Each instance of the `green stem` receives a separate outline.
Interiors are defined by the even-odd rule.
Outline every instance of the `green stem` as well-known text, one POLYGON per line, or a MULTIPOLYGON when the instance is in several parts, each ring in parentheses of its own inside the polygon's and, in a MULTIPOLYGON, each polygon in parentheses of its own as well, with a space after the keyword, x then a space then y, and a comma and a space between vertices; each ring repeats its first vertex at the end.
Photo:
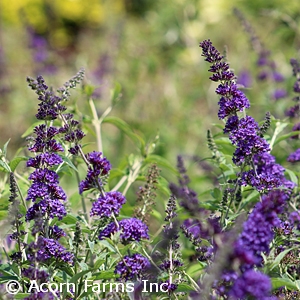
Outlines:
POLYGON ((193 286, 197 292, 201 292, 201 290, 199 286, 190 275, 188 275, 184 270, 183 273, 190 281, 193 286))
POLYGON ((101 133, 101 122, 99 119, 95 105, 93 100, 90 97, 89 102, 89 103, 93 118, 92 123, 95 129, 96 136, 97 146, 99 152, 103 152, 102 140, 101 133))
MULTIPOLYGON (((84 217, 85 217, 87 223, 89 223, 89 220, 86 206, 84 196, 83 198, 83 194, 80 194, 82 208, 84 213, 84 217)), ((78 172, 75 172, 76 176, 76 178, 78 185, 80 184, 80 180, 78 172)), ((78 165, 74 162, 74 163, 76 167, 76 169, 78 165)))
MULTIPOLYGON (((238 190, 239 186, 238 179, 235 184, 234 193, 232 198, 231 199, 226 212, 224 219, 222 218, 224 220, 222 220, 224 223, 225 219, 227 219, 229 212, 231 206, 233 202, 236 197, 236 194, 238 190)), ((243 172, 245 165, 243 164, 241 168, 241 173, 243 172)))
POLYGON ((111 191, 117 191, 124 183, 128 177, 129 176, 124 175, 120 180, 115 186, 115 187, 112 188, 111 191))
POLYGON ((142 164, 140 164, 142 163, 137 161, 137 162, 134 163, 131 170, 130 171, 130 175, 129 173, 127 185, 125 187, 123 191, 123 195, 125 196, 128 190, 131 185, 136 179, 138 175, 142 164))

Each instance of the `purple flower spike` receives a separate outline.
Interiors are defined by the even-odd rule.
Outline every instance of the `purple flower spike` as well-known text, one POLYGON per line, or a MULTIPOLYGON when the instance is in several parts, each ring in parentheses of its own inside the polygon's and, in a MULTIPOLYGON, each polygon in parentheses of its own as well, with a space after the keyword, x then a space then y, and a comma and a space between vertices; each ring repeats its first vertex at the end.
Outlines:
POLYGON ((143 277, 143 273, 150 267, 150 263, 148 259, 145 257, 139 254, 135 254, 131 256, 125 256, 122 261, 120 261, 117 265, 115 269, 115 273, 120 275, 120 279, 123 280, 127 281, 132 280, 139 279, 143 277))
POLYGON ((142 239, 149 239, 148 230, 149 232, 149 230, 146 224, 145 224, 140 220, 135 218, 131 218, 129 219, 124 219, 119 222, 119 228, 117 228, 117 225, 113 222, 107 225, 107 226, 104 230, 100 232, 99 239, 101 240, 105 237, 112 237, 110 236, 118 231, 120 231, 121 232, 120 237, 122 243, 125 244, 131 241, 138 241, 138 242, 142 239))
POLYGON ((300 148, 298 149, 294 152, 290 154, 287 160, 288 161, 292 163, 294 163, 300 161, 300 148))
POLYGON ((97 216, 102 217, 106 216, 107 217, 111 217, 112 213, 116 215, 118 215, 120 210, 122 206, 126 201, 126 199, 120 192, 114 191, 110 191, 112 192, 107 192, 104 197, 102 195, 96 200, 98 201, 93 202, 92 207, 90 214, 90 216, 97 216))
POLYGON ((281 223, 277 215, 283 212, 285 205, 288 199, 288 195, 282 191, 276 190, 262 197, 262 202, 257 203, 243 227, 243 231, 240 236, 235 245, 235 257, 241 261, 242 265, 242 269, 248 269, 254 266, 260 266, 262 261, 262 253, 269 253, 269 246, 274 236, 273 228, 281 224, 281 223))
POLYGON ((236 280, 230 293, 231 299, 248 299, 248 297, 255 299, 267 300, 273 299, 270 298, 272 286, 270 278, 266 275, 262 273, 252 270, 247 271, 240 277, 236 280))

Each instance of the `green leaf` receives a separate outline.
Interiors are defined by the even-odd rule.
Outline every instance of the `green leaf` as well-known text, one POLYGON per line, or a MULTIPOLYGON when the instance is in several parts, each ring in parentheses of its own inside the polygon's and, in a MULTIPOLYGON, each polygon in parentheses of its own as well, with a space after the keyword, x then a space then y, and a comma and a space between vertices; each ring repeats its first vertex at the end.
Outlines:
POLYGON ((159 221, 162 222, 164 218, 161 214, 161 213, 156 210, 153 210, 151 213, 151 215, 159 221))
POLYGON ((91 97, 95 89, 95 86, 87 84, 84 86, 83 92, 89 97, 87 98, 91 97))
POLYGON ((93 267, 96 271, 97 270, 102 266, 105 261, 105 259, 101 258, 99 258, 95 263, 93 267))
POLYGON ((72 207, 73 208, 78 208, 79 205, 81 205, 81 198, 79 193, 77 192, 74 193, 70 196, 68 200, 72 207))
POLYGON ((105 271, 102 271, 98 273, 95 273, 92 278, 95 280, 105 279, 109 279, 116 278, 117 276, 114 272, 113 270, 109 270, 105 271))
POLYGON ((107 248, 115 253, 117 253, 117 250, 116 249, 110 240, 106 239, 107 240, 102 240, 98 241, 98 244, 100 244, 107 248))
POLYGON ((94 250, 95 242, 93 241, 88 240, 88 244, 91 252, 93 255, 94 250))
POLYGON ((195 291, 195 289, 189 285, 184 283, 180 283, 182 284, 179 284, 176 290, 176 292, 188 292, 195 291))
POLYGON ((276 123, 276 127, 271 140, 270 144, 270 148, 272 149, 274 145, 275 141, 276 143, 277 138, 280 133, 288 124, 289 123, 281 123, 277 121, 276 123))
POLYGON ((76 274, 70 279, 70 283, 76 283, 78 280, 79 279, 83 277, 85 275, 91 271, 89 270, 86 270, 82 271, 76 274))
POLYGON ((77 172, 78 172, 77 168, 75 166, 72 162, 67 156, 61 155, 61 157, 66 164, 68 165, 77 172))
POLYGON ((15 295, 14 294, 14 299, 23 299, 31 295, 29 294, 31 293, 19 293, 15 295))
POLYGON ((10 173, 11 171, 9 165, 2 160, 1 159, 0 157, 0 166, 4 168, 2 169, 6 170, 3 172, 10 173))
POLYGON ((277 255, 275 259, 271 265, 271 268, 270 269, 272 270, 277 266, 279 265, 281 261, 285 256, 287 254, 292 250, 296 248, 294 247, 295 248, 290 248, 283 251, 278 255, 277 255))
POLYGON ((220 145, 228 145, 232 146, 232 142, 228 139, 230 138, 224 137, 222 137, 214 140, 215 142, 215 144, 220 145))
MULTIPOLYGON (((14 276, 14 273, 12 269, 12 266, 8 264, 3 264, 1 265, 0 266, 0 273, 1 275, 14 276)), ((0 278, 2 278, 1 276, 0 278)))
POLYGON ((7 147, 10 141, 10 139, 4 144, 3 149, 3 153, 4 157, 6 157, 7 151, 7 147))
POLYGON ((285 170, 288 174, 292 182, 296 183, 297 185, 298 183, 298 179, 294 172, 288 169, 285 169, 285 170))
POLYGON ((62 220, 63 223, 68 224, 73 224, 75 225, 77 221, 77 218, 74 216, 70 214, 67 214, 62 220))
POLYGON ((249 194, 245 200, 243 200, 243 206, 245 206, 250 203, 253 202, 257 202, 257 200, 259 196, 259 192, 255 190, 253 191, 249 194))
POLYGON ((110 170, 109 177, 109 185, 113 180, 114 179, 119 177, 123 177, 125 174, 126 176, 125 172, 119 169, 115 168, 114 168, 110 170))
POLYGON ((0 276, 0 284, 3 283, 7 282, 11 280, 18 281, 18 277, 13 275, 9 275, 7 276, 0 276))
POLYGON ((287 278, 271 278, 272 286, 274 290, 275 290, 281 287, 285 287, 290 290, 298 290, 298 288, 296 284, 291 280, 287 278))
POLYGON ((274 143, 274 145, 278 144, 278 143, 291 137, 292 136, 299 135, 300 133, 300 131, 294 131, 292 132, 291 132, 287 134, 283 135, 277 139, 276 140, 274 143))
POLYGON ((192 266, 188 268, 187 272, 190 276, 194 277, 193 276, 199 275, 199 271, 200 273, 202 269, 203 271, 203 266, 202 268, 199 264, 196 264, 192 265, 192 266))
POLYGON ((164 177, 160 176, 158 179, 158 181, 157 188, 161 191, 168 197, 169 197, 171 193, 169 187, 169 183, 164 177))
POLYGON ((114 88, 111 92, 111 97, 112 105, 114 106, 118 101, 120 99, 122 87, 118 82, 115 82, 115 84, 114 88))
POLYGON ((178 170, 174 167, 173 166, 168 160, 158 155, 152 154, 151 154, 145 158, 144 163, 145 164, 155 163, 156 164, 159 166, 164 167, 172 171, 174 174, 179 175, 178 170))
POLYGON ((14 158, 9 162, 9 165, 11 169, 11 170, 13 173, 21 161, 27 161, 28 159, 28 158, 23 156, 19 156, 14 158))
POLYGON ((214 188, 211 193, 211 194, 213 197, 215 199, 219 201, 223 200, 222 199, 222 191, 218 188, 214 188))
POLYGON ((138 135, 133 132, 131 128, 126 122, 121 119, 117 117, 112 116, 108 116, 104 118, 103 123, 109 123, 114 125, 126 134, 140 149, 144 149, 145 145, 145 143, 143 139, 138 135))

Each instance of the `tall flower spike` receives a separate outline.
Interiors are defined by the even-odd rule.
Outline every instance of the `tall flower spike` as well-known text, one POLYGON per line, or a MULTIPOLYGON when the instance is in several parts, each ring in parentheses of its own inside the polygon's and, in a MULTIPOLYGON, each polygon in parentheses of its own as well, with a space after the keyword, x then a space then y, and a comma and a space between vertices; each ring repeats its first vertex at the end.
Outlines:
MULTIPOLYGON (((49 259, 55 259, 60 262, 64 262, 69 264, 73 264, 73 255, 67 251, 57 240, 66 234, 57 226, 49 226, 49 220, 56 218, 60 220, 66 215, 66 210, 64 204, 67 198, 65 192, 59 185, 59 177, 52 168, 64 162, 58 152, 63 152, 64 148, 55 138, 60 134, 60 130, 52 125, 52 121, 59 117, 64 119, 63 114, 66 108, 61 103, 68 98, 58 96, 46 85, 42 76, 38 76, 36 80, 29 78, 27 80, 30 86, 36 93, 40 101, 38 110, 37 119, 44 120, 44 124, 39 125, 34 128, 35 137, 29 146, 29 150, 35 153, 35 157, 31 158, 27 161, 27 167, 31 167, 35 169, 29 177, 32 182, 27 195, 27 201, 31 200, 33 204, 28 210, 26 214, 26 221, 34 221, 34 225, 32 228, 32 233, 36 238, 36 242, 32 242, 28 247, 29 255, 32 261, 43 262, 49 259)), ((75 86, 74 80, 63 90, 66 91, 70 88, 75 86)), ((63 91, 61 95, 67 95, 63 91)))
POLYGON ((251 116, 238 117, 238 112, 250 107, 249 101, 242 91, 238 90, 238 86, 235 82, 235 76, 229 69, 229 65, 223 61, 223 56, 215 49, 210 40, 206 40, 200 43, 202 50, 202 56, 204 56, 206 61, 210 62, 212 66, 209 71, 216 73, 210 79, 214 81, 219 81, 220 85, 217 87, 216 92, 221 97, 219 103, 220 108, 218 114, 220 119, 227 118, 224 133, 229 134, 229 138, 236 149, 233 155, 233 162, 239 166, 244 166, 248 165, 252 169, 241 174, 242 178, 239 184, 248 184, 256 188, 258 191, 263 192, 282 186, 289 188, 294 188, 293 183, 287 181, 284 177, 284 169, 275 164, 275 159, 269 153, 270 147, 266 140, 262 137, 262 131, 257 122, 251 116), (271 161, 272 167, 264 169, 264 173, 260 173, 256 170, 261 166, 257 165, 267 154, 271 161), (272 169, 276 168, 276 176, 272 173, 272 169))
POLYGON ((260 266, 262 262, 262 253, 268 253, 270 249, 269 247, 274 235, 273 228, 280 225, 280 221, 278 215, 282 213, 289 197, 284 191, 276 190, 262 197, 262 202, 257 203, 250 215, 248 219, 243 226, 243 230, 234 247, 235 257, 239 259, 241 263, 241 268, 244 270, 251 268, 255 266, 260 266))

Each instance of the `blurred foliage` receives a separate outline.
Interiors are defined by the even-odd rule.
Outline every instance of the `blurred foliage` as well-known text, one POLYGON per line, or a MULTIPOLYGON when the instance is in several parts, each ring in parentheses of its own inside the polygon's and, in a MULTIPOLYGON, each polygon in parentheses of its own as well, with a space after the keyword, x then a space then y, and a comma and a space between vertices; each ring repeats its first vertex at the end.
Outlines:
MULTIPOLYGON (((175 164, 176 155, 184 154, 190 157, 196 155, 202 159, 210 156, 206 144, 206 131, 211 128, 214 133, 219 132, 210 126, 212 122, 217 122, 217 97, 214 93, 214 87, 207 78, 207 68, 198 46, 200 41, 210 38, 219 49, 226 49, 228 59, 236 74, 248 69, 253 78, 251 88, 245 90, 252 104, 250 111, 259 120, 263 120, 266 110, 280 119, 286 107, 290 105, 290 101, 274 103, 269 94, 262 92, 267 83, 256 81, 256 62, 257 56, 249 42, 249 37, 233 13, 233 8, 237 7, 252 25, 263 45, 269 50, 279 70, 287 79, 284 84, 289 91, 291 100, 293 80, 288 60, 292 57, 299 57, 300 41, 299 29, 300 15, 300 4, 298 0, 285 1, 281 0, 252 1, 232 0, 176 0, 172 1, 126 0, 103 1, 97 0, 13 0, 0 2, 0 145, 11 139, 9 152, 13 156, 19 147, 26 145, 25 139, 20 137, 33 122, 37 103, 33 94, 26 86, 26 77, 42 74, 55 88, 82 67, 86 69, 85 87, 95 86, 94 97, 100 115, 108 106, 110 89, 117 81, 122 87, 122 96, 113 110, 112 115, 125 121, 148 142, 160 136, 155 152, 175 164)), ((134 151, 134 145, 123 133, 110 124, 103 124, 105 153, 115 166, 122 163, 120 158, 134 151)), ((200 192, 207 190, 206 186, 211 181, 203 179, 206 171, 191 160, 194 171, 201 177, 195 184, 200 192)), ((77 92, 73 106, 75 112, 88 111, 87 99, 77 92)), ((279 151, 285 144, 278 144, 274 151, 279 151)), ((88 144, 91 150, 95 144, 88 144)))

